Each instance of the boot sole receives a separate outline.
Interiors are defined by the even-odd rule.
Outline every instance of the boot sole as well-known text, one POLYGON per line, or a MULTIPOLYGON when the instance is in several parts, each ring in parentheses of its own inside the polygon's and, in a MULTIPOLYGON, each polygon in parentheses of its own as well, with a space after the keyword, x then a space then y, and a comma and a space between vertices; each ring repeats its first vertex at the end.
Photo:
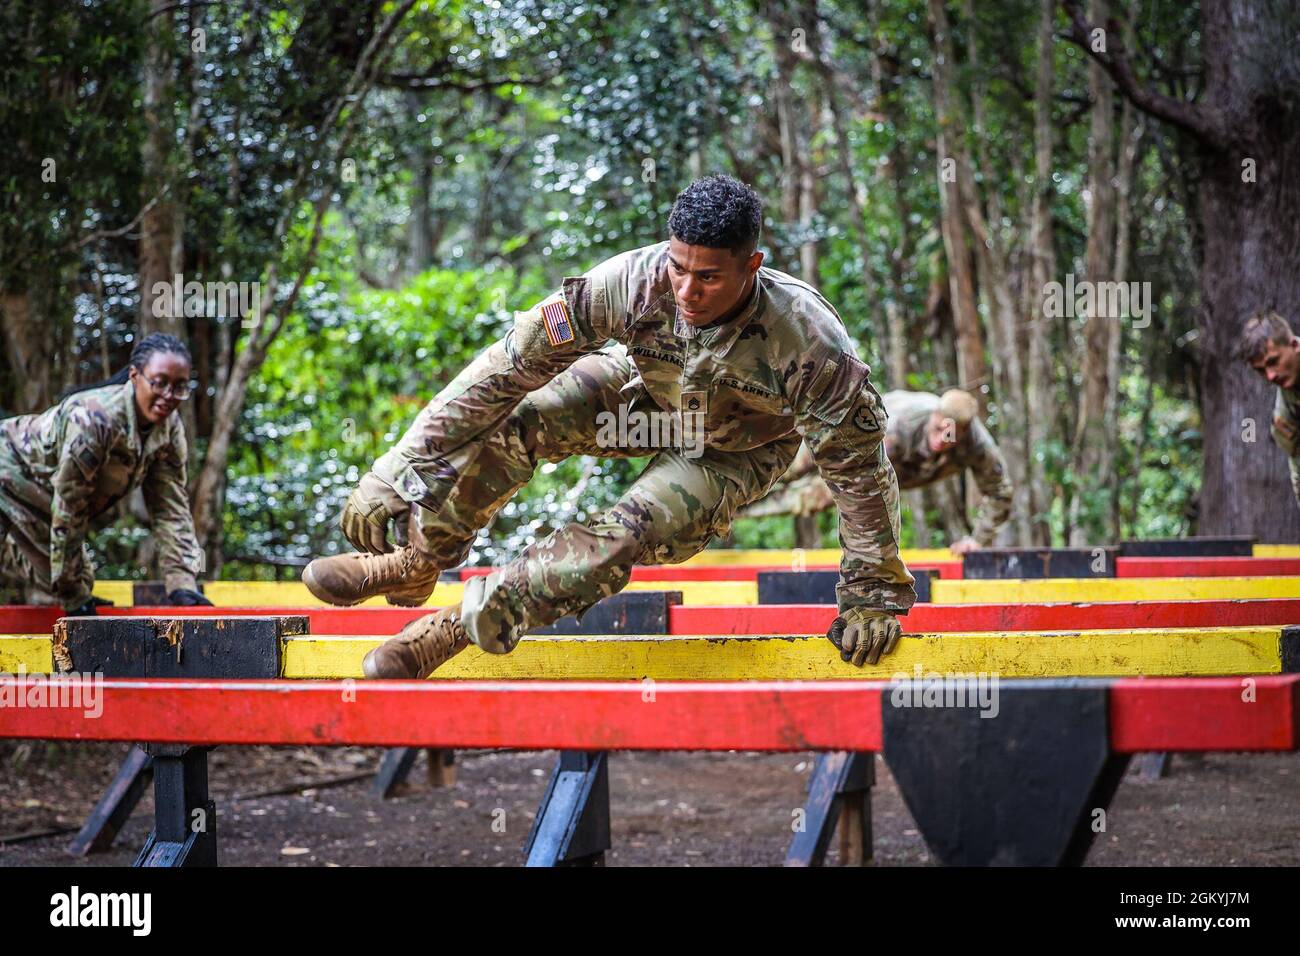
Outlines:
POLYGON ((347 607, 359 604, 365 598, 349 601, 341 601, 330 592, 323 588, 317 580, 313 571, 313 561, 303 570, 302 581, 312 595, 325 603, 335 606, 347 607))
POLYGON ((417 608, 425 606, 431 597, 433 592, 431 592, 419 601, 412 601, 398 599, 391 595, 385 595, 385 599, 390 605, 407 608, 417 608))

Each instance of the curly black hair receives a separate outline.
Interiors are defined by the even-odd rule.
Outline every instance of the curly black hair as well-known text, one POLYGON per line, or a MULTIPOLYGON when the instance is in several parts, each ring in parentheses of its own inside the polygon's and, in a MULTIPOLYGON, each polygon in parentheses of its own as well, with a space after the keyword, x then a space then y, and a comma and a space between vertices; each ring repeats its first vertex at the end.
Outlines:
POLYGON ((169 353, 178 355, 191 362, 191 354, 184 342, 174 336, 156 332, 147 335, 137 342, 132 351, 128 364, 112 376, 104 380, 70 388, 61 395, 61 399, 78 393, 111 385, 121 385, 129 380, 129 371, 133 367, 142 373, 154 353, 169 353))
POLYGON ((747 185, 729 176, 717 175, 699 179, 693 182, 676 197, 668 222, 670 236, 690 245, 727 249, 738 255, 747 256, 755 251, 761 234, 762 218, 762 201, 755 191, 747 185))

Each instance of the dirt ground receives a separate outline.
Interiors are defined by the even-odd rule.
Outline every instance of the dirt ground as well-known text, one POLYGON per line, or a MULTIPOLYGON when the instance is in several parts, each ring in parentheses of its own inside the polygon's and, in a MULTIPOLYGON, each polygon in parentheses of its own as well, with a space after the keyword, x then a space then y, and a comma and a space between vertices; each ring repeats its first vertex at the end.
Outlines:
MULTIPOLYGON (((457 782, 450 788, 429 786, 421 757, 403 794, 386 802, 372 795, 370 779, 279 796, 255 796, 266 789, 360 772, 376 767, 381 751, 362 748, 229 748, 216 749, 209 757, 210 790, 218 809, 219 854, 222 865, 281 866, 416 865, 515 866, 555 760, 555 752, 468 751, 457 754, 457 782)), ((813 758, 811 754, 621 753, 610 755, 613 849, 607 856, 608 866, 779 866, 789 842, 794 810, 802 805, 813 758)), ((1121 787, 1087 863, 1094 866, 1300 865, 1300 754, 1216 754, 1175 757, 1171 776, 1154 781, 1130 775, 1121 787)), ((0 839, 48 828, 77 827, 115 771, 127 747, 117 744, 0 742, 0 839)), ((0 845, 0 866, 128 866, 150 830, 153 800, 148 792, 111 851, 77 861, 64 852, 72 832, 0 845)), ((881 866, 924 865, 932 861, 884 761, 877 760, 878 780, 873 797, 875 862, 881 866)))

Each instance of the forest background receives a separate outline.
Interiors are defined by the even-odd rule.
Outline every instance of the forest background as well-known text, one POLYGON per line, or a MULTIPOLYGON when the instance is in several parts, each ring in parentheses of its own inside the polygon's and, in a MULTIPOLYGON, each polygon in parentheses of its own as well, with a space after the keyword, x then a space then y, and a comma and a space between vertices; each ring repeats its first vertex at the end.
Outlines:
MULTIPOLYGON (((1300 6, 1289 0, 1087 0, 950 0, 606 3, 526 0, 315 0, 311 3, 11 0, 0 11, 6 58, 0 69, 0 406, 8 416, 48 408, 69 386, 103 378, 123 365, 137 336, 156 329, 182 336, 193 350, 199 391, 184 407, 195 518, 212 577, 291 577, 312 556, 345 547, 335 519, 360 474, 399 438, 423 403, 560 280, 623 250, 663 240, 672 197, 695 176, 725 171, 764 195, 766 262, 816 285, 838 309, 880 388, 976 391, 1017 489, 1003 544, 1074 544, 1201 533, 1300 541, 1285 459, 1268 437, 1273 393, 1231 354, 1236 331, 1249 313, 1269 306, 1300 320, 1300 6), (1051 283, 1133 282, 1150 296, 1144 316, 1051 305, 1051 283), (258 283, 259 306, 236 316, 196 297, 177 313, 155 291, 179 275, 186 282, 258 283)), ((578 458, 548 465, 480 537, 471 561, 499 561, 556 526, 609 505, 643 462, 578 458)), ((962 535, 974 489, 954 479, 904 498, 904 545, 937 546, 962 535)), ((835 546, 835 515, 742 519, 727 544, 746 547, 835 546)), ((101 577, 146 576, 153 551, 147 527, 132 519, 93 539, 101 577)))

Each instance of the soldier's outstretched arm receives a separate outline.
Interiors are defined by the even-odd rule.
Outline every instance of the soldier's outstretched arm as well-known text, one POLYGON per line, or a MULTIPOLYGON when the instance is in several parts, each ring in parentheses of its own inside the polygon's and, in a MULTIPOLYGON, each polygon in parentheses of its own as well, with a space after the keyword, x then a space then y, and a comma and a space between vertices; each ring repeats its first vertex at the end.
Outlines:
POLYGON ((800 362, 786 389, 796 416, 796 426, 803 437, 838 507, 842 563, 837 595, 840 615, 828 636, 841 651, 842 658, 858 665, 877 662, 880 655, 894 650, 900 631, 893 614, 910 608, 915 601, 914 580, 901 560, 898 482, 883 447, 887 416, 879 394, 869 381, 869 367, 856 357, 846 334, 841 341, 816 343, 800 362))
POLYGON ((405 521, 403 505, 415 504, 437 512, 463 473, 472 465, 482 446, 526 394, 541 387, 583 355, 597 350, 612 337, 611 317, 625 298, 625 271, 614 259, 580 277, 565 278, 561 289, 527 311, 515 313, 513 326, 503 339, 488 347, 425 407, 397 445, 379 459, 349 502, 341 520, 345 534, 356 547, 378 553, 388 549, 384 533, 389 520, 405 521))
POLYGON ((141 490, 152 519, 154 534, 157 539, 166 592, 187 591, 197 593, 197 576, 202 569, 203 555, 196 536, 187 490, 187 442, 179 416, 174 416, 167 424, 172 431, 170 442, 154 460, 144 478, 141 490))
POLYGON ((89 507, 97 474, 105 462, 113 431, 105 414, 81 405, 73 405, 65 421, 61 456, 52 481, 50 560, 51 593, 67 607, 77 607, 89 600, 93 582, 93 570, 87 563, 84 542, 90 518, 89 507))
POLYGON ((978 508, 972 536, 981 547, 991 547, 998 531, 1008 521, 1013 505, 1013 489, 1002 453, 985 426, 977 420, 971 422, 971 453, 967 464, 983 497, 978 508))

